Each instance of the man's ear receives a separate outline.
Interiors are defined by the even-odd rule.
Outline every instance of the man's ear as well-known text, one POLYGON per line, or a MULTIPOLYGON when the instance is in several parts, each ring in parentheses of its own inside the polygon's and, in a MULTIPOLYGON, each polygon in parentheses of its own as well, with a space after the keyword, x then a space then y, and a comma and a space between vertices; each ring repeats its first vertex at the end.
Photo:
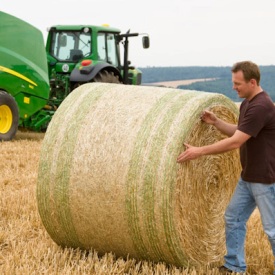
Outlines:
POLYGON ((253 86, 257 86, 257 81, 255 79, 251 79, 250 82, 253 86))

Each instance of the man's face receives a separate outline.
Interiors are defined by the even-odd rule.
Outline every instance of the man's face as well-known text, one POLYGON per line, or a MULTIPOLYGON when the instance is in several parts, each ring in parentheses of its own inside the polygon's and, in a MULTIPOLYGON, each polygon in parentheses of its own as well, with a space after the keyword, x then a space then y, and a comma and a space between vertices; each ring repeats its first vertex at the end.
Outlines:
POLYGON ((237 91, 239 97, 242 98, 246 98, 249 100, 252 95, 253 91, 254 83, 255 85, 255 80, 253 79, 247 82, 245 81, 244 76, 242 71, 238 71, 238 72, 232 74, 233 89, 237 91))

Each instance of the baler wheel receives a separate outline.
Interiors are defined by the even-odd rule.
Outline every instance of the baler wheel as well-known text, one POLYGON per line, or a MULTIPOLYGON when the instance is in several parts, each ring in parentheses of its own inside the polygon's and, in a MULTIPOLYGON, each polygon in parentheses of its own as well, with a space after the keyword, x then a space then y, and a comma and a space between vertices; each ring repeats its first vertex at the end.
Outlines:
POLYGON ((17 131, 18 127, 19 117, 19 113, 17 104, 15 100, 12 96, 5 92, 0 90, 0 141, 7 141, 12 139, 15 135, 17 131))

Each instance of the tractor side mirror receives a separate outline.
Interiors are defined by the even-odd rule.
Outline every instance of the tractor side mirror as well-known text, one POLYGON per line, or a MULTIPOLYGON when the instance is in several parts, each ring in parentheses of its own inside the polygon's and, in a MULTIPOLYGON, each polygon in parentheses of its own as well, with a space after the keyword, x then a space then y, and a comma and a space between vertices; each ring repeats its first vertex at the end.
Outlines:
POLYGON ((147 49, 148 48, 150 47, 150 43, 149 36, 143 36, 142 38, 143 48, 147 49))

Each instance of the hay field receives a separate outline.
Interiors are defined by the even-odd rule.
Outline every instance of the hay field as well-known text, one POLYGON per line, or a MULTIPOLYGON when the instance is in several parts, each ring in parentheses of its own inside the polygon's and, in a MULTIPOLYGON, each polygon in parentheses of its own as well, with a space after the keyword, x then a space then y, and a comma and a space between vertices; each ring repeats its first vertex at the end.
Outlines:
MULTIPOLYGON (((36 198, 36 190, 37 174, 40 149, 44 134, 38 133, 18 132, 14 141, 0 143, 1 152, 0 175, 0 274, 98 274, 190 274, 194 275, 201 274, 219 274, 216 267, 210 266, 191 267, 188 269, 184 269, 168 266, 162 263, 140 262, 133 259, 121 259, 110 253, 99 256, 96 251, 80 251, 76 249, 60 248, 53 242, 44 229, 37 211, 36 198)), ((272 274, 272 265, 273 259, 268 241, 263 232, 258 212, 255 212, 248 223, 248 231, 246 251, 247 251, 248 274, 272 274)))
POLYGON ((198 82, 208 81, 215 80, 215 78, 205 78, 203 79, 196 79, 182 80, 168 81, 158 82, 150 83, 150 85, 154 85, 158 86, 158 85, 167 87, 176 88, 181 85, 188 85, 193 83, 198 82))

